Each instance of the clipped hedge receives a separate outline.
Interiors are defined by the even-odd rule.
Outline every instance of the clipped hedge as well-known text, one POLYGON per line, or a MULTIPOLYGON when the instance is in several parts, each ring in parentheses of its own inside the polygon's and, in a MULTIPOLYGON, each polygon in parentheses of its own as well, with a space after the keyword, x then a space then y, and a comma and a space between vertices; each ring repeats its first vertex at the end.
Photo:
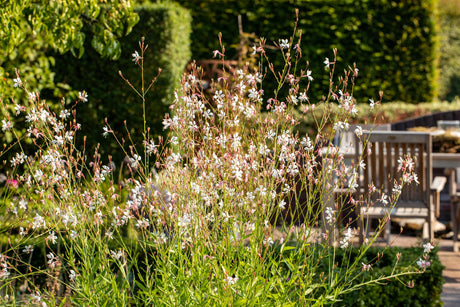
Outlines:
POLYGON ((440 42, 440 53, 439 68, 440 72, 439 85, 439 98, 451 101, 460 96, 460 59, 458 56, 460 53, 460 0, 440 0, 438 3, 439 19, 438 23, 440 42))
MULTIPOLYGON (((244 32, 264 36, 268 43, 289 37, 292 33, 296 7, 300 12, 299 28, 302 32, 303 41, 302 48, 304 59, 309 61, 315 80, 311 86, 310 95, 318 99, 328 91, 328 76, 324 72, 323 62, 326 57, 333 59, 332 49, 337 47, 340 61, 343 65, 338 67, 338 72, 343 71, 344 65, 351 65, 355 62, 360 70, 360 77, 355 88, 355 97, 363 101, 377 97, 379 90, 383 90, 385 102, 399 100, 409 102, 431 101, 436 93, 436 69, 434 0, 409 0, 405 1, 375 0, 259 0, 249 1, 227 0, 178 0, 183 6, 190 8, 193 17, 192 50, 194 59, 206 59, 212 57, 211 51, 219 48, 218 33, 222 32, 228 57, 235 57, 237 53, 234 47, 238 45, 239 39, 237 16, 242 15, 244 32)), ((275 67, 279 67, 283 64, 280 55, 275 62, 275 67)))
MULTIPOLYGON (((373 284, 359 289, 359 290, 342 295, 339 299, 338 305, 343 306, 442 306, 441 295, 444 281, 442 274, 444 267, 441 263, 437 254, 437 248, 430 253, 431 264, 423 274, 415 274, 403 276, 397 279, 388 280, 381 284, 373 284)), ((376 279, 391 273, 398 254, 400 254, 400 259, 395 273, 402 273, 404 269, 411 265, 415 265, 414 260, 418 260, 423 253, 423 248, 401 248, 395 247, 386 249, 375 247, 371 247, 362 261, 367 264, 373 259, 380 258, 369 271, 365 272, 362 278, 355 281, 356 284, 365 282, 371 279, 376 279)), ((338 259, 345 256, 353 259, 358 251, 353 250, 349 255, 341 255, 342 251, 339 251, 338 259)))
POLYGON ((75 90, 86 90, 88 94, 88 102, 78 105, 77 116, 77 122, 82 123, 82 131, 79 138, 84 135, 88 136, 87 146, 94 147, 96 143, 101 142, 100 152, 104 158, 109 153, 117 163, 124 158, 124 153, 109 135, 106 140, 101 136, 105 125, 104 121, 105 117, 118 137, 128 140, 124 121, 134 143, 139 146, 143 138, 142 101, 118 74, 119 70, 137 89, 141 89, 141 75, 139 67, 133 62, 132 54, 136 49, 140 55, 139 42, 141 37, 145 37, 145 43, 149 45, 144 58, 144 75, 146 86, 158 75, 158 68, 162 70, 160 75, 153 87, 146 97, 146 104, 147 124, 151 129, 151 138, 162 134, 162 120, 174 98, 174 90, 180 85, 180 77, 190 59, 190 49, 189 44, 191 16, 187 10, 174 3, 145 3, 134 8, 141 19, 128 36, 120 40, 122 47, 122 55, 118 61, 101 60, 96 52, 90 48, 85 48, 86 52, 81 59, 77 60, 68 55, 56 57, 56 82, 68 84, 75 90))

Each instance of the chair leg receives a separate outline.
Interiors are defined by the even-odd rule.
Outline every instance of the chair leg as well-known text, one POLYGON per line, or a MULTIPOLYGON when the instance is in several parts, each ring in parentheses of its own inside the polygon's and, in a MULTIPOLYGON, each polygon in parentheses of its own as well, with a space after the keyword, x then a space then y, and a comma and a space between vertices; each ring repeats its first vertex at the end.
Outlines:
POLYGON ((423 222, 422 233, 422 239, 426 240, 427 239, 429 238, 429 223, 426 219, 424 223, 423 222))
POLYGON ((430 210, 429 215, 429 220, 427 221, 428 225, 428 238, 429 242, 432 242, 434 238, 434 229, 436 221, 435 216, 435 214, 433 210, 430 210))
POLYGON ((453 230, 453 249, 454 253, 459 251, 458 240, 459 217, 459 200, 457 199, 451 201, 451 218, 453 230))

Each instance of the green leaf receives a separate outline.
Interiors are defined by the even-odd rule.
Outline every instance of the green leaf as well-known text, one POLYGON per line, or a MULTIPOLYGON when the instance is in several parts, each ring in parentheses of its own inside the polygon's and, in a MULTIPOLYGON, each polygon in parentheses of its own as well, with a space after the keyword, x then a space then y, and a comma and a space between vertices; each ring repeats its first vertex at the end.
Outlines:
POLYGON ((126 29, 125 34, 128 35, 132 30, 135 25, 139 22, 139 18, 138 14, 133 13, 127 18, 126 23, 126 29))

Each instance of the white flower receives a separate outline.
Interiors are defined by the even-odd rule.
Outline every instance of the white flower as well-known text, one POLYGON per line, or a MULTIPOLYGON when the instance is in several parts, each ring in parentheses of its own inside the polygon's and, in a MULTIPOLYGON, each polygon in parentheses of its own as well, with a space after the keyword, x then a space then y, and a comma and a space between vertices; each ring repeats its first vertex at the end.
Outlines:
POLYGON ((335 123, 334 124, 333 129, 336 130, 344 130, 345 128, 345 124, 343 122, 339 121, 335 123))
POLYGON ((111 250, 110 253, 113 259, 114 258, 115 260, 119 260, 123 255, 123 251, 122 250, 118 250, 117 252, 111 250))
POLYGON ((269 131, 266 136, 267 140, 271 141, 272 140, 275 138, 276 134, 276 133, 273 129, 269 131))
POLYGON ((13 126, 11 122, 10 121, 2 120, 2 129, 3 131, 7 131, 11 129, 12 129, 13 126))
POLYGON ((36 215, 33 220, 34 220, 32 224, 32 228, 35 229, 42 227, 44 228, 46 227, 46 223, 43 217, 37 214, 36 215))
POLYGON ((138 165, 141 160, 141 157, 139 155, 135 154, 134 154, 132 158, 130 156, 129 161, 129 163, 132 168, 137 168, 138 165))
POLYGON ((285 199, 281 200, 281 201, 278 206, 281 210, 284 210, 286 206, 286 202, 283 200, 285 199))
POLYGON ((311 70, 307 70, 307 72, 306 77, 307 77, 309 81, 313 81, 313 77, 311 75, 312 71, 311 70))
POLYGON ((107 126, 104 126, 103 129, 103 133, 102 133, 104 137, 107 137, 108 135, 111 131, 107 126))
POLYGON ((302 102, 304 102, 308 101, 308 97, 305 92, 302 92, 299 96, 299 100, 302 102))
POLYGON ((70 142, 71 141, 73 140, 73 132, 71 131, 66 131, 65 135, 65 139, 70 142))
POLYGON ((362 271, 368 271, 372 268, 371 265, 372 264, 366 264, 362 262, 361 261, 362 267, 362 271))
POLYGON ((359 163, 359 169, 364 170, 366 166, 365 162, 362 160, 360 160, 359 163))
POLYGON ((259 96, 259 92, 254 88, 250 88, 249 91, 248 97, 254 100, 258 100, 259 96))
MULTIPOLYGON (((223 90, 217 90, 214 95, 213 98, 214 99, 218 102, 223 100, 223 99, 225 96, 222 91, 223 90)), ((219 109, 219 106, 218 107, 219 109)))
POLYGON ((340 242, 341 248, 343 249, 347 247, 348 247, 350 241, 352 237, 351 228, 347 228, 347 232, 345 233, 344 237, 340 242))
POLYGON ((181 227, 186 227, 191 224, 191 218, 190 214, 184 214, 184 215, 178 218, 178 226, 181 227))
POLYGON ((52 253, 50 253, 46 255, 48 259, 48 262, 47 262, 50 266, 52 269, 55 265, 54 264, 57 259, 55 255, 52 253))
POLYGON ((270 153, 270 151, 266 145, 264 144, 260 144, 259 147, 259 151, 258 149, 259 154, 264 156, 270 153))
POLYGON ((11 163, 14 166, 21 164, 23 164, 27 158, 27 156, 23 153, 16 153, 16 156, 12 158, 11 163))
POLYGON ((369 99, 370 104, 370 108, 373 109, 375 107, 375 103, 373 99, 369 99))
POLYGON ((324 62, 323 62, 325 66, 325 69, 328 69, 330 64, 329 59, 326 57, 324 62))
POLYGON ((268 238, 263 240, 263 244, 266 245, 273 245, 274 241, 273 241, 272 237, 268 237, 268 238))
POLYGON ((113 232, 111 231, 107 231, 105 235, 108 239, 113 240, 113 232))
POLYGON ((20 233, 18 233, 22 236, 27 235, 27 231, 22 227, 20 227, 20 233))
POLYGON ((33 252, 34 249, 32 245, 26 245, 24 249, 22 250, 23 252, 28 254, 33 252))
POLYGON ((137 64, 142 58, 138 53, 136 50, 132 55, 133 59, 132 60, 137 64))
POLYGON ((77 239, 78 234, 75 230, 71 230, 70 233, 70 237, 73 241, 76 237, 77 239))
POLYGON ((16 112, 16 115, 19 115, 21 112, 22 111, 26 110, 24 109, 26 108, 20 105, 16 104, 14 108, 16 112))
POLYGON ((58 145, 59 146, 60 146, 64 144, 64 140, 62 136, 60 136, 56 135, 53 141, 53 143, 58 145))
POLYGON ((402 191, 402 186, 397 184, 393 187, 392 191, 394 195, 400 195, 402 191))
POLYGON ((227 276, 224 280, 224 282, 229 283, 227 284, 233 285, 238 281, 238 277, 236 275, 235 277, 227 276))
POLYGON ((305 151, 309 152, 313 150, 314 148, 310 138, 308 136, 303 138, 302 139, 301 144, 304 148, 305 151))
POLYGON ((8 267, 6 263, 2 263, 3 268, 4 269, 0 270, 0 278, 4 279, 8 277, 10 274, 9 270, 8 272, 8 267))
POLYGON ((363 132, 362 127, 360 126, 356 126, 355 130, 354 132, 357 137, 358 137, 362 136, 363 132))
POLYGON ((87 93, 84 91, 80 91, 78 94, 78 99, 83 102, 87 102, 88 101, 87 97, 88 97, 87 93))
POLYGON ((22 79, 21 81, 20 77, 16 77, 18 78, 13 79, 14 85, 14 87, 21 87, 22 85, 22 79))
POLYGON ((47 240, 51 241, 54 244, 56 244, 57 236, 56 236, 54 231, 51 231, 47 238, 47 240))
POLYGON ((70 272, 69 277, 70 281, 74 281, 76 277, 75 271, 74 270, 70 270, 70 272))
POLYGON ((380 200, 383 204, 384 205, 388 205, 389 201, 388 199, 388 195, 387 195, 384 193, 383 193, 380 200))
POLYGON ((45 110, 41 110, 38 115, 40 119, 44 122, 46 122, 48 118, 51 115, 45 110))
POLYGON ((143 219, 138 220, 135 226, 137 228, 147 228, 149 225, 149 220, 145 218, 141 218, 143 219))
POLYGON ((325 211, 326 216, 325 217, 326 220, 328 224, 330 224, 334 223, 335 219, 335 210, 331 207, 327 207, 325 211))
POLYGON ((22 199, 20 199, 18 203, 19 204, 19 208, 23 210, 26 210, 27 208, 27 206, 28 202, 26 200, 22 199))
POLYGON ((41 302, 41 294, 37 291, 36 290, 36 294, 32 294, 30 295, 32 299, 32 300, 36 300, 37 302, 41 302))
POLYGON ((70 112, 69 111, 65 109, 66 110, 61 110, 59 117, 62 119, 65 119, 70 116, 70 112))
POLYGON ((280 45, 281 49, 289 49, 290 45, 289 46, 289 41, 286 39, 281 39, 280 45))
POLYGON ((29 93, 28 94, 29 100, 34 101, 36 100, 36 96, 35 92, 31 92, 29 93))
POLYGON ((424 260, 420 259, 416 262, 417 264, 420 268, 424 269, 430 266, 431 264, 431 262, 429 261, 424 260))
POLYGON ((433 247, 429 241, 428 243, 427 243, 423 245, 424 249, 424 253, 429 253, 433 248, 434 250, 434 245, 433 247))

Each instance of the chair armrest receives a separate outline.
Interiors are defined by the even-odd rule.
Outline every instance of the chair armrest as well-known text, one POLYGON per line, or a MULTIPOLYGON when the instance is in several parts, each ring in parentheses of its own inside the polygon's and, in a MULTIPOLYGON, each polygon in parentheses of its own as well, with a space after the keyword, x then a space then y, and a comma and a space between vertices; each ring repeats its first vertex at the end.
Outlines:
POLYGON ((433 199, 433 203, 435 212, 435 216, 438 217, 440 216, 440 194, 444 187, 447 181, 447 178, 442 176, 436 176, 431 184, 430 188, 432 195, 433 199))
POLYGON ((431 184, 431 192, 435 192, 440 193, 444 188, 447 181, 446 177, 440 176, 436 176, 431 184))

